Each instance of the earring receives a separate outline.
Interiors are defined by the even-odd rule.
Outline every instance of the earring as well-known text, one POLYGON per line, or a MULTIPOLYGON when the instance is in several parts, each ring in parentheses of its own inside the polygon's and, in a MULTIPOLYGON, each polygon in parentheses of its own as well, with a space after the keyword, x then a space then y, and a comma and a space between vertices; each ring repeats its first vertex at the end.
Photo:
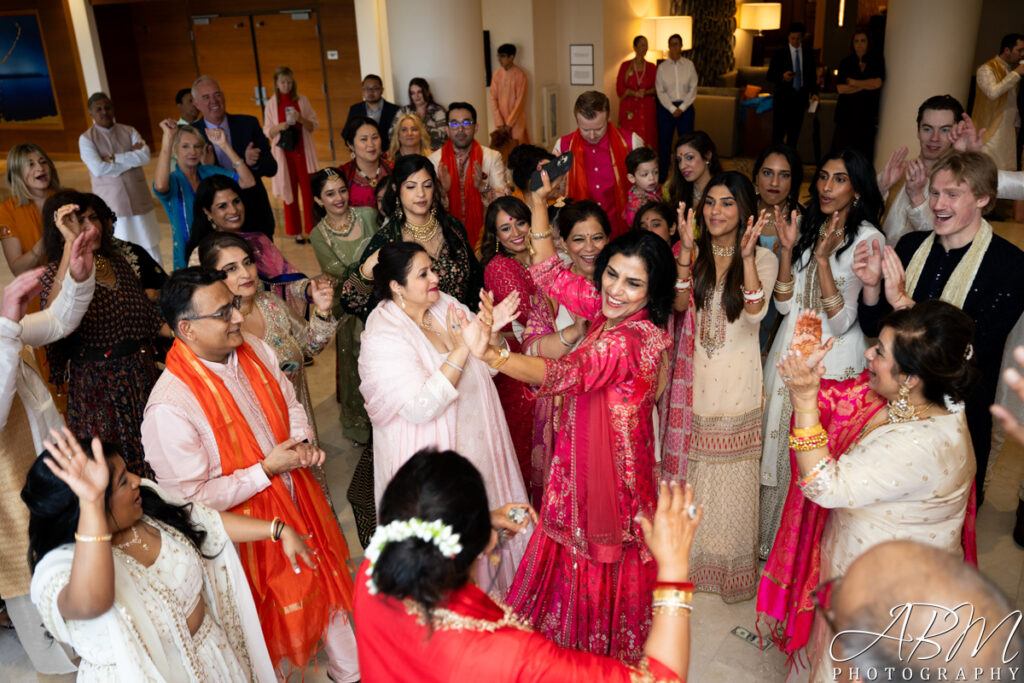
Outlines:
POLYGON ((852 207, 855 208, 858 206, 860 201, 860 197, 855 195, 854 202, 853 200, 852 207))
POLYGON ((910 389, 909 378, 899 387, 897 400, 888 402, 889 423, 898 423, 907 422, 915 418, 915 410, 909 399, 910 389))
POLYGON ((401 292, 398 292, 399 302, 402 309, 406 309, 406 305, 404 301, 404 298, 401 292))
POLYGON ((497 234, 496 233, 495 240, 495 253, 500 253, 500 248, 501 246, 500 241, 497 236, 497 234))

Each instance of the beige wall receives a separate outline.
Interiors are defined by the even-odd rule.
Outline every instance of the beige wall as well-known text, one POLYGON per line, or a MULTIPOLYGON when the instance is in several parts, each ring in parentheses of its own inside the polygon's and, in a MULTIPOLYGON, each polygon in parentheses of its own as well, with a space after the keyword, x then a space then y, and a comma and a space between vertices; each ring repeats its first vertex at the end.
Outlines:
POLYGON ((1010 32, 1024 33, 1024 0, 982 0, 981 18, 976 40, 972 65, 974 69, 997 54, 1001 38, 1010 32))
MULTIPOLYGON (((533 102, 537 91, 535 66, 537 62, 533 30, 534 18, 532 2, 508 2, 508 0, 481 0, 483 29, 490 32, 490 50, 492 71, 500 68, 497 58, 497 49, 501 44, 510 43, 516 46, 517 52, 515 63, 527 74, 526 103, 533 102)), ((536 107, 527 106, 527 129, 533 143, 539 141, 539 131, 536 107)), ((492 131, 495 127, 489 105, 486 110, 479 113, 481 128, 486 132, 492 131)))

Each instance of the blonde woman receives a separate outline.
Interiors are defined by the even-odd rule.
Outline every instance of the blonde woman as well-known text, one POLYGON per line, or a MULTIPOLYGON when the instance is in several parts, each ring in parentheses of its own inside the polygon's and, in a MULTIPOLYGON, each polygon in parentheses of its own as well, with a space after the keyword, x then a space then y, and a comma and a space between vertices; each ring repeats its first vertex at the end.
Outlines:
POLYGON ((57 172, 50 158, 43 149, 32 143, 23 143, 14 146, 8 153, 6 179, 12 196, 0 204, 0 240, 7 263, 14 276, 40 265, 43 259, 44 249, 42 242, 42 206, 46 199, 61 187, 57 172))
POLYGON ((281 66, 276 69, 273 76, 275 93, 267 102, 264 112, 264 133, 270 139, 272 154, 279 170, 272 180, 272 192, 284 203, 285 232, 295 237, 297 243, 305 243, 315 224, 312 215, 313 198, 309 188, 309 177, 319 169, 312 133, 319 126, 316 114, 305 95, 298 94, 293 72, 289 67, 281 66), (302 199, 301 217, 297 193, 301 191, 302 199))
POLYGON ((429 156, 432 151, 430 137, 424 124, 417 114, 410 112, 404 112, 396 116, 388 157, 393 163, 403 156, 413 154, 418 154, 422 156, 429 156))

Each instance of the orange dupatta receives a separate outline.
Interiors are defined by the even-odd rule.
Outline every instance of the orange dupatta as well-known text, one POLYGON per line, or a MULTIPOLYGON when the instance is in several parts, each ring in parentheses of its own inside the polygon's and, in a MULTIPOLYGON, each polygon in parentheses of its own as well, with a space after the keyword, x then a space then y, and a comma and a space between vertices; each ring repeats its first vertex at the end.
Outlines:
MULTIPOLYGON (((347 568, 348 547, 319 485, 306 468, 290 471, 295 500, 280 476, 272 477, 270 486, 229 511, 267 521, 277 516, 303 536, 312 535, 306 542, 316 553, 318 568, 312 571, 300 561, 301 573, 295 574, 286 556, 274 542, 266 541, 239 544, 239 555, 248 578, 271 659, 275 666, 286 656, 295 666, 303 666, 314 656, 317 645, 336 610, 351 610, 354 586, 347 568)), ((176 339, 166 358, 166 369, 186 384, 195 396, 212 428, 220 455, 223 476, 261 462, 264 456, 255 436, 222 379, 205 367, 188 347, 176 339)), ((277 443, 288 440, 290 433, 288 409, 280 386, 251 347, 245 342, 236 351, 238 362, 250 384, 277 443)))
POLYGON ((458 165, 452 142, 448 140, 441 149, 441 164, 447 167, 452 180, 448 195, 448 209, 450 214, 461 220, 466 230, 471 248, 477 249, 483 226, 483 197, 475 186, 473 177, 475 168, 482 168, 483 155, 481 146, 476 140, 472 143, 464 177, 460 179, 458 175, 458 165), (463 213, 463 190, 465 194, 465 210, 463 213))
MULTIPOLYGON (((622 134, 613 123, 609 122, 607 134, 615 183, 615 206, 614 213, 608 212, 613 228, 612 239, 625 231, 616 229, 622 221, 613 217, 622 217, 626 204, 627 185, 624 181, 625 159, 630 151, 629 146, 622 134)), ((569 136, 569 149, 563 151, 572 151, 574 162, 567 175, 567 195, 577 200, 592 198, 587 178, 583 155, 585 142, 578 129, 569 136)))

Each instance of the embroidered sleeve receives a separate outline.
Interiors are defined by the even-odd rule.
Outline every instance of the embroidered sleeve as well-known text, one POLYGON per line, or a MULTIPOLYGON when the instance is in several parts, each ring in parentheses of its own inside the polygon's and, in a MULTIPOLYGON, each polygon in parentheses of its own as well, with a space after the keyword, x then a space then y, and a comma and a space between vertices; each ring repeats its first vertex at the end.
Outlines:
POLYGON ((484 285, 487 290, 493 292, 495 305, 499 303, 514 291, 518 291, 520 295, 520 303, 518 321, 525 324, 527 320, 531 299, 535 291, 535 287, 526 269, 512 259, 503 257, 495 257, 487 266, 484 271, 484 285))
POLYGON ((587 344, 557 359, 546 359, 544 382, 537 392, 537 395, 582 394, 601 387, 617 384, 626 379, 630 371, 629 352, 625 336, 621 333, 607 334, 592 344, 587 344))
POLYGON ((542 290, 557 300, 574 313, 590 320, 594 319, 601 310, 601 298, 593 282, 583 276, 572 273, 570 267, 562 262, 558 255, 554 255, 541 263, 531 266, 530 273, 536 285, 542 290))

